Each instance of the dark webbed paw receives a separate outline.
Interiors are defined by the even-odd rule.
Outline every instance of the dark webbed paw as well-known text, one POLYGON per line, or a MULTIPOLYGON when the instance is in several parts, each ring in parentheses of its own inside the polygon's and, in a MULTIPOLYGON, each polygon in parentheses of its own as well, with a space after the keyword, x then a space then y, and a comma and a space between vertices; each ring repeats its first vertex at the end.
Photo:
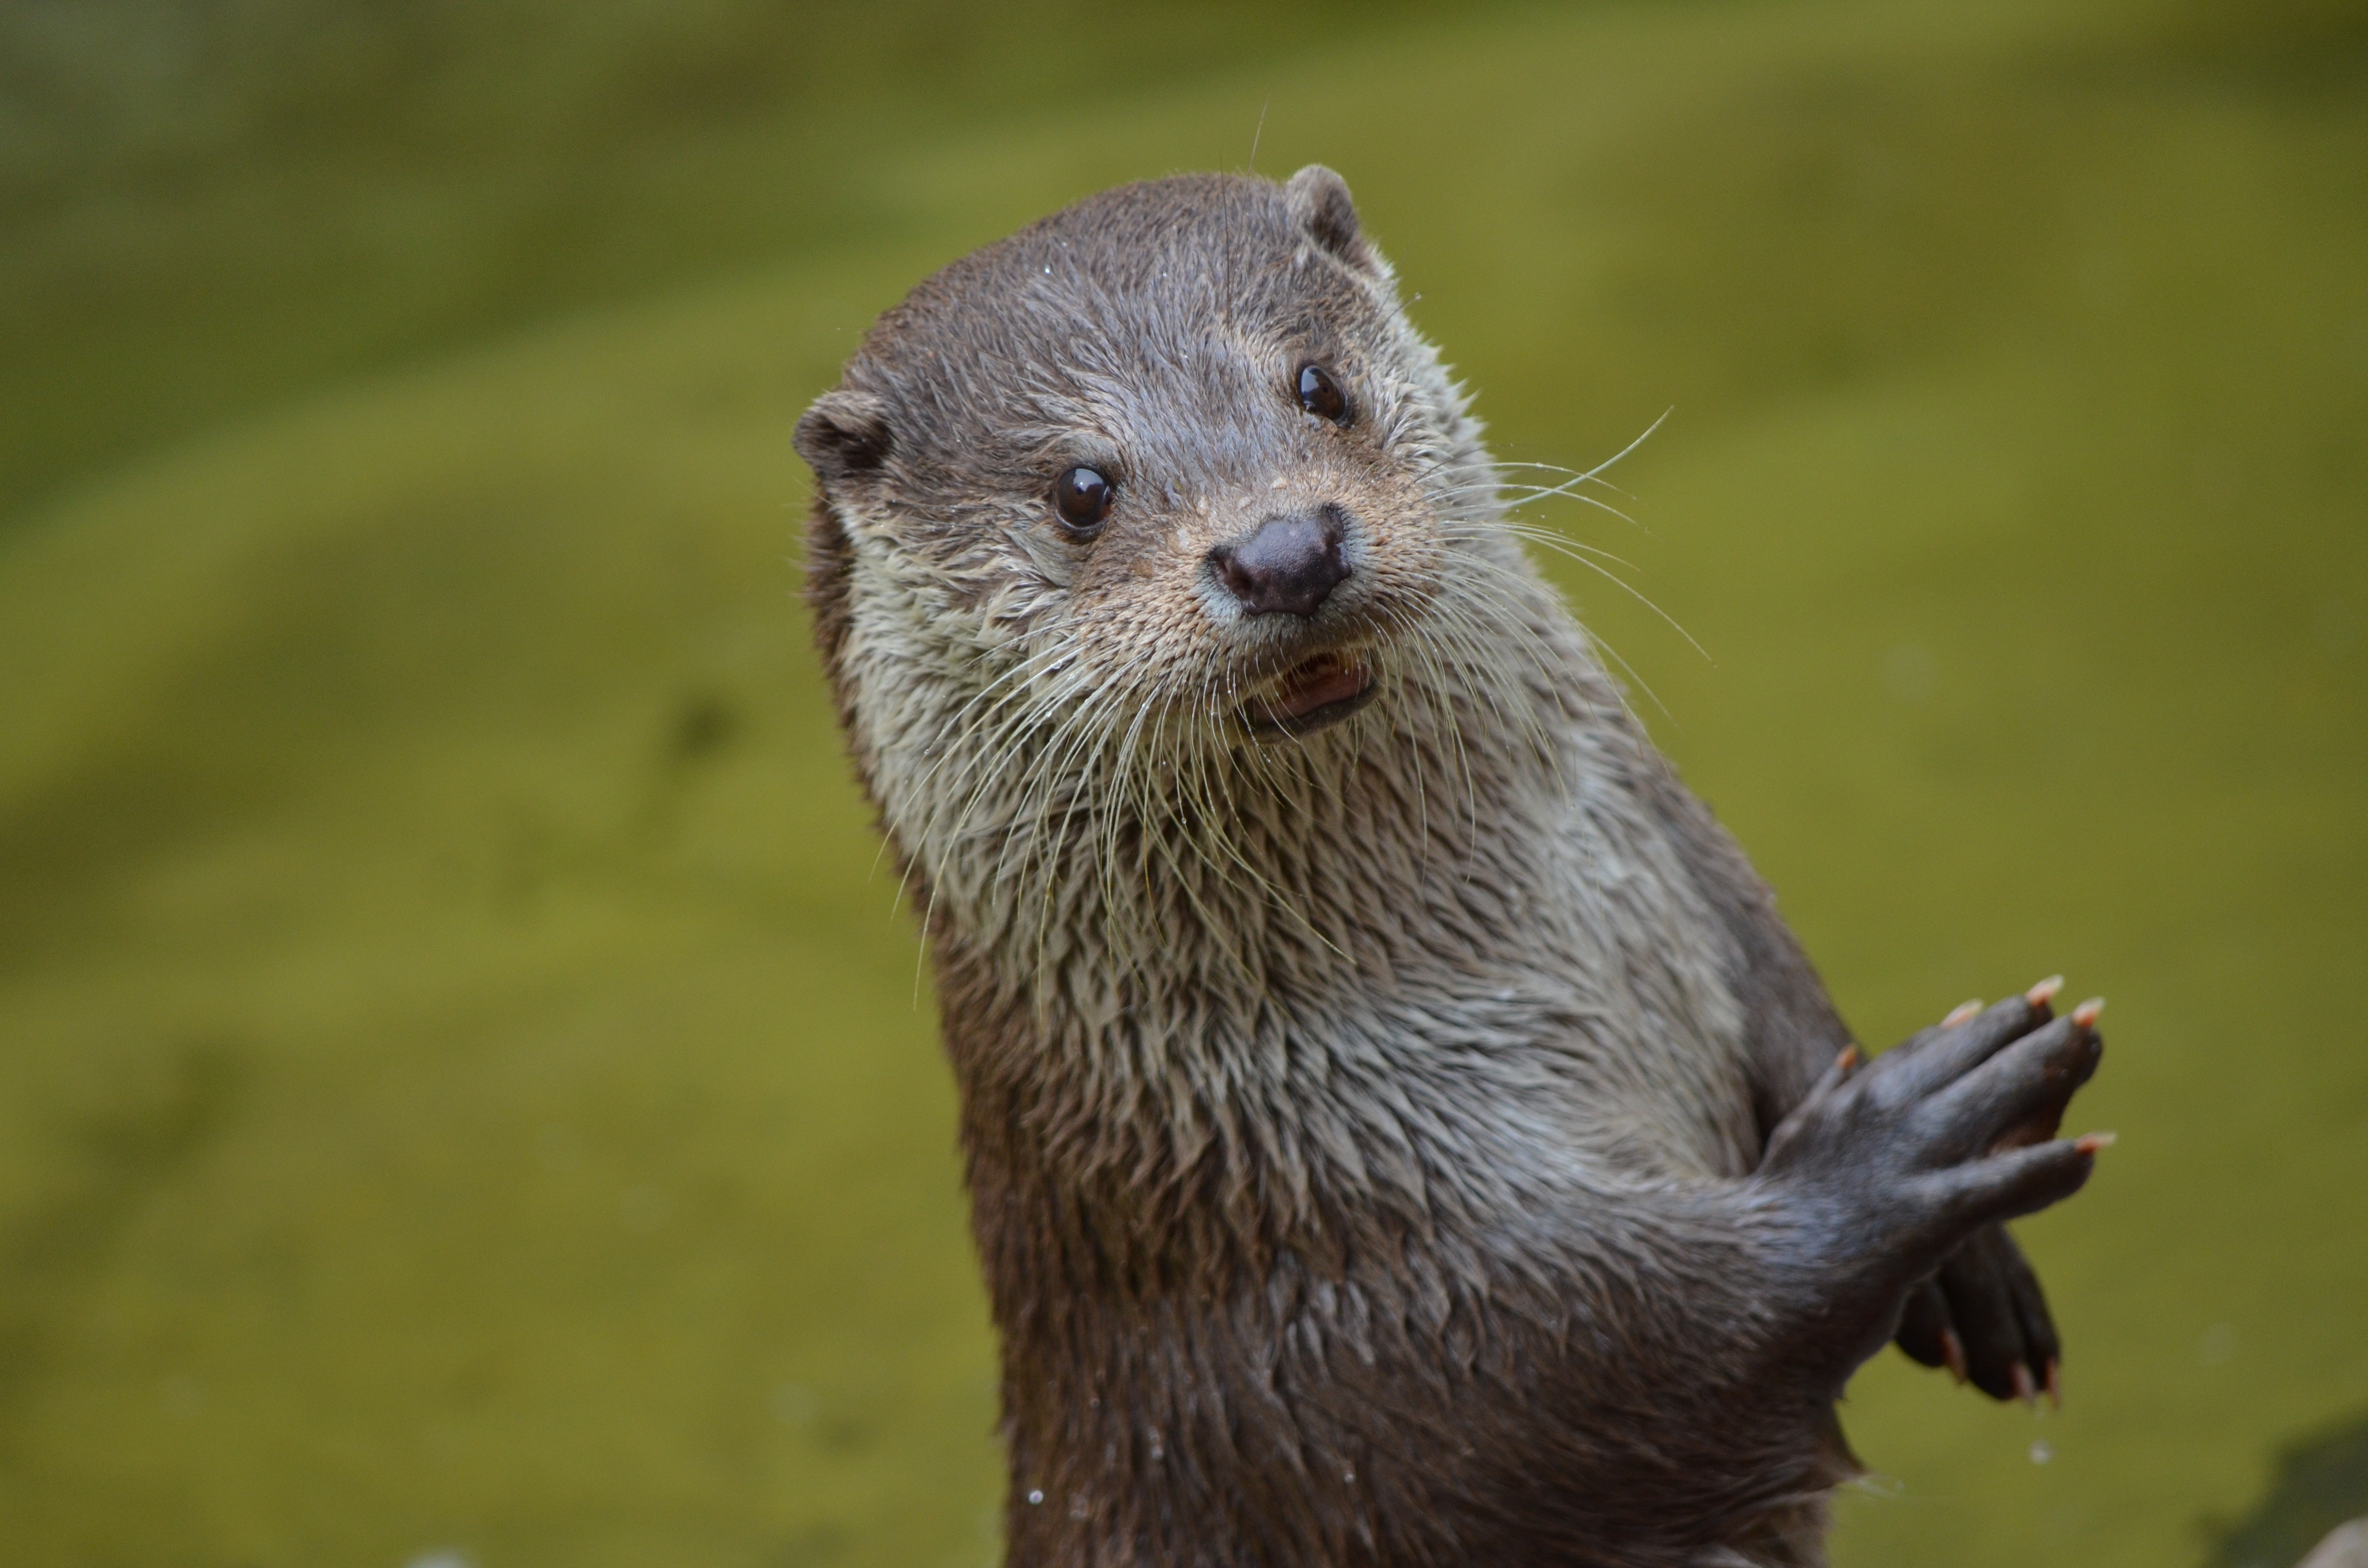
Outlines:
POLYGON ((1945 1259, 1937 1274, 1910 1290, 1896 1338, 1904 1352, 1927 1367, 1948 1367, 1961 1381, 1969 1381, 1993 1398, 2033 1400, 2043 1389, 2053 1395, 2059 1392, 2060 1346, 2041 1285, 2005 1226, 1993 1224, 1977 1231, 1945 1259))
MULTIPOLYGON (((2060 1344, 2038 1279, 2005 1227, 1998 1223, 1978 1230, 1948 1256, 1935 1275, 1910 1290, 1896 1340, 1907 1354, 1925 1366, 1947 1368, 1995 1399, 2033 1401, 2041 1390, 2060 1400, 2060 1344)), ((2053 1018, 2051 1002, 2063 983, 2056 976, 2032 988, 2024 997, 2036 1024, 2053 1018)), ((2003 1142, 2009 1146, 2025 1146, 2055 1135, 2061 1105, 2052 1116, 2016 1130, 2003 1142)), ((1981 1009, 1970 1003, 1944 1020, 1943 1028, 1971 1020, 1981 1009)), ((2085 1022, 2094 1023, 2095 1003, 2078 1010, 2085 1022)))
POLYGON ((2102 1049, 2093 1004, 2056 1019, 2047 985, 1984 1011, 1962 1010, 1868 1063, 1849 1051, 1770 1136, 1759 1175, 1782 1195, 1801 1242, 1824 1272, 1816 1331, 1828 1342, 1803 1351, 1854 1367, 1896 1330, 1909 1352, 1934 1364, 1961 1364, 1966 1376, 2002 1399, 2050 1383, 2058 1348, 2039 1289, 2000 1224, 2067 1197, 2086 1181, 2103 1134, 2069 1142, 2054 1139, 2069 1096, 2094 1073, 2102 1049))

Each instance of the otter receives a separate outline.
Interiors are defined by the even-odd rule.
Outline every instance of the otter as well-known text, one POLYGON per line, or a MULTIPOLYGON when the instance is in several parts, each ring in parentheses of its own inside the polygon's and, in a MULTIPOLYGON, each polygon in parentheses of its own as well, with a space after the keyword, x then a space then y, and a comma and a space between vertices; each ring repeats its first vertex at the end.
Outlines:
POLYGON ((1000 1342, 1008 1562, 1019 1568, 1133 1564, 1804 1564, 1821 1562, 1827 1493, 1854 1471, 1834 1409, 1847 1376, 1888 1339, 2001 1399, 2055 1389, 2060 1349, 2043 1294, 2002 1223, 2075 1192, 2106 1137, 2057 1138, 2066 1102, 2100 1060, 2093 1006, 2055 1017, 2053 981, 1864 1059, 1745 856, 1651 745, 1585 633, 1525 554, 1468 400, 1414 327, 1338 175, 1312 165, 1281 185, 1249 176, 1178 176, 1099 194, 944 267, 882 315, 794 435, 817 480, 806 557, 816 637, 856 771, 902 864, 932 959, 979 1253, 1000 1342))

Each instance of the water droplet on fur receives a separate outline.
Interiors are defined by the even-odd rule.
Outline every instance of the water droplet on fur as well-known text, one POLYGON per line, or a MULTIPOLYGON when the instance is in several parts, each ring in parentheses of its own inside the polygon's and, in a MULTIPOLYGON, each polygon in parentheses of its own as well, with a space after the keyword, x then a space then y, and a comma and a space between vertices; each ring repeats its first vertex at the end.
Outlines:
POLYGON ((1029 1491, 1026 1501, 1031 1506, 1041 1506, 1044 1500, 1044 1494, 1042 1489, 1029 1491))

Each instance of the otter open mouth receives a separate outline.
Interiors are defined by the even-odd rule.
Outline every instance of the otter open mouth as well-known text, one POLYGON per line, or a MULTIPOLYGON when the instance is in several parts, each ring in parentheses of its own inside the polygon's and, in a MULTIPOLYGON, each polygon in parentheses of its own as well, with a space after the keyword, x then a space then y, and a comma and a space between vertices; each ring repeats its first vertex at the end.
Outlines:
POLYGON ((1325 653, 1283 673, 1270 693, 1252 698, 1243 708, 1244 720, 1255 733, 1297 736, 1309 734, 1348 717, 1371 700, 1377 689, 1371 669, 1351 655, 1325 653))

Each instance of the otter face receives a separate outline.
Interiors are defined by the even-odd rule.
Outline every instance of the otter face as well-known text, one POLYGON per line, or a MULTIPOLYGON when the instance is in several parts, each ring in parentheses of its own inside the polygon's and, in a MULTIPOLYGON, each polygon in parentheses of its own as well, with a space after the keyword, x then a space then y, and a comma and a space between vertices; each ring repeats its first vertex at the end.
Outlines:
POLYGON ((1297 769, 1338 767, 1392 741, 1452 729, 1486 703, 1542 623, 1537 582, 1500 528, 1494 475, 1463 399, 1399 309, 1389 267, 1362 236, 1345 185, 1319 165, 1280 186, 1247 176, 1189 176, 1105 192, 944 268, 882 318, 833 390, 800 419, 796 442, 821 482, 810 560, 823 642, 858 758, 899 841, 936 867, 929 841, 999 832, 1120 799, 1150 807, 1172 779, 1277 774, 1278 751, 1297 769))

